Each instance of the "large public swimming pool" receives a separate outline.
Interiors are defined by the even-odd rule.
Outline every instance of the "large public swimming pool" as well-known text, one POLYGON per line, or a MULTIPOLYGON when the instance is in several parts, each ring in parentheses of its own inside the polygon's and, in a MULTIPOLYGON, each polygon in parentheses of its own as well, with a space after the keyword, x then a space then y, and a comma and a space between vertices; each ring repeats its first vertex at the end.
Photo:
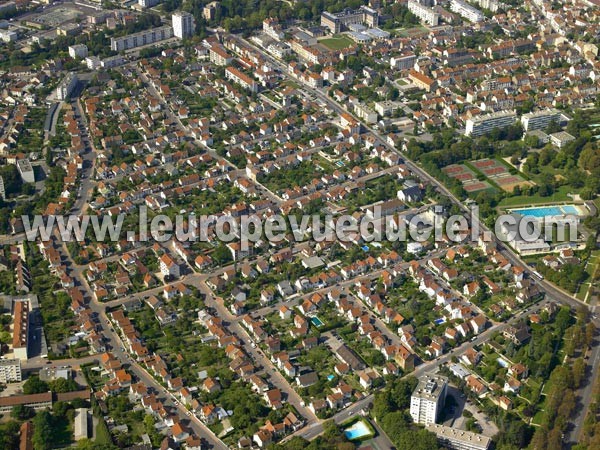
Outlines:
POLYGON ((525 216, 530 216, 534 217, 541 218, 549 216, 572 215, 584 215, 585 212, 582 207, 574 205, 561 205, 559 206, 537 207, 528 208, 516 209, 511 210, 512 213, 516 213, 525 216))

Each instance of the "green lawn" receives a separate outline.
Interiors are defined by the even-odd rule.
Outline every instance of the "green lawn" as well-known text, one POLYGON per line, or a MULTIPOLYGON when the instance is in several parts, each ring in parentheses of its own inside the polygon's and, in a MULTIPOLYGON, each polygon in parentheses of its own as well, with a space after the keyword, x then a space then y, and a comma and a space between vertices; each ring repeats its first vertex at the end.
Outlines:
POLYGON ((568 186, 562 186, 551 196, 547 197, 543 197, 539 195, 527 196, 523 195, 506 198, 501 201, 499 205, 500 208, 507 208, 519 206, 530 206, 536 204, 547 204, 561 202, 571 201, 571 198, 566 195, 572 192, 572 188, 568 186))
POLYGON ((354 42, 350 38, 345 35, 335 35, 334 37, 323 39, 318 42, 333 50, 340 50, 352 46, 354 42))

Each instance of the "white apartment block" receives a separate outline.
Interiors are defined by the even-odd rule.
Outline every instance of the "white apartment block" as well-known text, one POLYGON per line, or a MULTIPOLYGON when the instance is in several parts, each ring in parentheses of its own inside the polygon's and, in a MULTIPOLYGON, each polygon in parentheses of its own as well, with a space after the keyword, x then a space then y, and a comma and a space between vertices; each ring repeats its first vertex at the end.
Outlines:
POLYGON ((147 30, 137 33, 116 38, 112 37, 111 40, 111 50, 119 52, 159 42, 173 37, 173 27, 169 25, 159 27, 147 30))
POLYGON ((77 44, 68 47, 69 55, 71 58, 76 59, 83 59, 87 57, 88 55, 88 47, 84 44, 77 44))
POLYGON ((521 122, 525 131, 530 131, 540 129, 544 129, 553 121, 560 122, 561 113, 557 109, 551 108, 524 114, 521 118, 521 122))
POLYGON ((453 428, 437 424, 431 424, 426 427, 428 431, 435 433, 439 443, 449 450, 489 450, 491 443, 491 438, 483 435, 463 430, 453 428))
POLYGON ((360 103, 356 103, 354 107, 354 111, 357 117, 358 117, 367 123, 371 124, 376 123, 378 118, 377 114, 372 109, 365 105, 360 103))
POLYGON ((70 96, 74 89, 77 85, 78 81, 77 75, 74 73, 69 73, 59 84, 56 89, 56 96, 57 100, 62 101, 66 100, 70 96))
POLYGON ((22 381, 21 360, 17 358, 12 359, 0 359, 0 383, 18 382, 22 381))
POLYGON ((419 18, 423 22, 424 22, 431 26, 437 26, 439 23, 440 14, 435 12, 433 8, 424 5, 415 0, 408 0, 408 7, 409 11, 419 18))
POLYGON ((447 386, 448 382, 447 378, 437 375, 427 374, 419 379, 419 382, 415 390, 411 395, 410 414, 414 422, 427 425, 436 423, 440 412, 443 407, 445 402, 447 386))
POLYGON ((29 183, 35 183, 34 171, 29 159, 24 159, 17 160, 16 165, 19 172, 23 181, 29 183))
POLYGON ((466 125, 465 134, 468 136, 477 137, 490 133, 495 127, 500 129, 505 128, 515 123, 517 116, 514 111, 499 111, 499 112, 478 116, 467 120, 466 125))
POLYGON ((143 8, 150 8, 155 6, 159 4, 160 2, 160 0, 138 0, 138 4, 143 8))
POLYGON ((472 22, 479 22, 484 20, 484 14, 480 11, 461 0, 451 0, 450 6, 452 11, 457 13, 462 17, 472 22))
POLYGON ((194 33, 195 24, 193 15, 187 12, 177 12, 172 15, 173 34, 180 39, 184 39, 192 36, 194 33))
POLYGON ((284 33, 282 27, 277 19, 272 18, 268 18, 263 21, 263 32, 270 37, 278 41, 284 38, 284 33))

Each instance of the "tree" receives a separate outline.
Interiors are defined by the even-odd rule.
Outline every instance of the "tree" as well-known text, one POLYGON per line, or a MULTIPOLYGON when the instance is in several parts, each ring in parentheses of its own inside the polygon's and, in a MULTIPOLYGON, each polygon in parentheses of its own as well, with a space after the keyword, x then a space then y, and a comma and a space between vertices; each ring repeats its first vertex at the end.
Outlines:
POLYGON ((27 395, 32 394, 48 392, 49 388, 48 384, 44 381, 40 380, 38 376, 32 376, 26 380, 23 386, 23 393, 27 395))
POLYGON ((31 408, 23 405, 17 405, 12 408, 10 415, 13 418, 19 420, 26 420, 34 416, 35 415, 35 411, 31 408))
POLYGON ((52 416, 48 411, 44 410, 37 413, 33 421, 34 431, 32 439, 35 450, 48 450, 53 446, 50 438, 53 434, 52 421, 52 416))

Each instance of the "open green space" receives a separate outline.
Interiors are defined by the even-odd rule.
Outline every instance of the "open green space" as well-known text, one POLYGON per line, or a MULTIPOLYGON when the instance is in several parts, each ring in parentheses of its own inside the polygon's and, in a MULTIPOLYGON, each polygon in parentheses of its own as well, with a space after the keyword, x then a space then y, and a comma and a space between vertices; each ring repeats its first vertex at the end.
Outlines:
POLYGON ((349 37, 345 35, 335 35, 335 36, 328 38, 323 39, 318 42, 333 50, 340 50, 349 47, 353 45, 353 41, 349 37))

